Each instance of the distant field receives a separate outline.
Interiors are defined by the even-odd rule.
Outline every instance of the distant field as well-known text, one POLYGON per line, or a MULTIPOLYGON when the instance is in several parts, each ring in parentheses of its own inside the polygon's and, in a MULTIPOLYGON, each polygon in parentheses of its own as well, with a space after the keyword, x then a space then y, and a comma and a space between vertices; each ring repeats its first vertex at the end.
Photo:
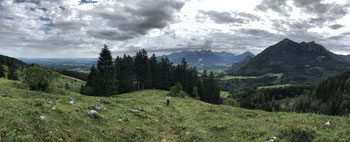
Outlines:
POLYGON ((232 76, 228 75, 223 78, 221 79, 224 80, 237 79, 255 79, 259 77, 253 76, 232 76))
POLYGON ((220 79, 224 80, 237 79, 254 79, 266 77, 272 77, 276 76, 277 78, 275 82, 279 82, 283 75, 283 73, 268 73, 266 74, 265 74, 261 76, 237 76, 227 75, 224 77, 220 79))
MULTIPOLYGON (((214 74, 225 73, 225 70, 223 69, 211 69, 213 70, 209 69, 208 68, 207 73, 210 73, 212 71, 214 74)), ((201 69, 197 71, 200 73, 203 73, 204 69, 201 69)))
POLYGON ((278 85, 265 86, 261 86, 257 88, 260 89, 276 88, 288 87, 293 86, 298 86, 295 84, 280 84, 278 85))
POLYGON ((222 98, 226 98, 231 94, 229 92, 225 91, 220 91, 220 96, 222 96, 222 98))

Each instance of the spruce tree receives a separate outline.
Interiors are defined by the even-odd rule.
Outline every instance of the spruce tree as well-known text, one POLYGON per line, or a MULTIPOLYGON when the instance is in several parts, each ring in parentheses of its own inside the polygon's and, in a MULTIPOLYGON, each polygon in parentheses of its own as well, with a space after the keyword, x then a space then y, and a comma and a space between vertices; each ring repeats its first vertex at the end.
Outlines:
POLYGON ((93 88, 97 82, 97 71, 95 66, 94 65, 90 68, 90 72, 88 76, 87 81, 85 86, 89 86, 89 87, 93 88))
POLYGON ((222 103, 220 95, 220 89, 218 83, 215 79, 213 72, 211 71, 208 78, 209 81, 207 81, 211 84, 209 85, 210 87, 210 102, 216 104, 220 104, 222 103))
POLYGON ((160 89, 161 88, 160 79, 159 73, 160 69, 160 67, 158 66, 160 66, 157 61, 157 59, 155 55, 156 54, 153 54, 150 59, 149 62, 150 70, 152 77, 152 88, 160 89))
POLYGON ((135 59, 135 72, 137 83, 138 89, 151 88, 152 82, 152 78, 148 62, 148 59, 147 52, 143 49, 137 53, 135 59))
POLYGON ((117 57, 116 60, 115 64, 117 72, 117 78, 119 82, 119 86, 118 91, 120 93, 124 93, 132 91, 134 88, 134 83, 133 85, 134 77, 134 63, 132 57, 128 56, 124 54, 123 58, 117 57))
POLYGON ((209 97, 209 90, 210 92, 209 87, 210 87, 209 85, 207 72, 208 71, 204 70, 202 75, 201 78, 202 82, 201 85, 201 89, 202 89, 199 95, 200 96, 200 100, 207 102, 208 102, 210 98, 209 97))
POLYGON ((108 96, 116 94, 118 90, 118 82, 116 79, 116 73, 114 69, 111 53, 111 52, 107 46, 108 45, 104 45, 104 47, 100 53, 99 59, 97 63, 97 76, 96 83, 93 88, 94 88, 94 94, 98 95, 99 96, 108 96))
POLYGON ((161 85, 161 89, 168 90, 169 90, 172 84, 173 84, 172 82, 172 78, 171 74, 172 70, 172 64, 167 57, 163 58, 162 56, 160 64, 160 70, 159 74, 161 85))
POLYGON ((5 77, 5 72, 3 67, 0 63, 0 78, 5 77))

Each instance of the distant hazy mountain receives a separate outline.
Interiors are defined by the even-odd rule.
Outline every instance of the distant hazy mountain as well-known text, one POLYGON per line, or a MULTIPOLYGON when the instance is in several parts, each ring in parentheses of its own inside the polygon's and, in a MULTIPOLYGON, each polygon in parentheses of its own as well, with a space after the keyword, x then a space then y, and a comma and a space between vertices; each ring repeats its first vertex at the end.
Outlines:
POLYGON ((305 42, 299 43, 292 41, 288 39, 285 39, 270 47, 269 47, 259 54, 253 58, 243 67, 237 70, 234 74, 239 75, 253 75, 257 76, 262 75, 268 73, 283 73, 283 81, 287 82, 291 81, 300 82, 314 82, 319 80, 324 79, 330 75, 333 75, 340 72, 349 71, 350 69, 350 63, 345 61, 344 58, 329 51, 322 46, 314 42, 305 42))
POLYGON ((255 56, 245 56, 247 57, 239 62, 233 64, 230 68, 230 69, 227 70, 227 73, 231 75, 235 73, 235 72, 241 68, 242 68, 246 66, 247 63, 248 65, 249 60, 253 58, 255 56))
POLYGON ((225 52, 213 52, 210 50, 202 50, 200 51, 184 51, 176 53, 173 53, 169 55, 161 56, 162 57, 168 56, 166 57, 168 57, 170 61, 174 62, 175 64, 180 63, 183 58, 185 58, 187 62, 191 65, 197 65, 195 66, 202 65, 231 65, 240 61, 244 59, 248 56, 255 56, 255 55, 248 51, 243 53, 244 54, 236 55, 231 53, 225 52))

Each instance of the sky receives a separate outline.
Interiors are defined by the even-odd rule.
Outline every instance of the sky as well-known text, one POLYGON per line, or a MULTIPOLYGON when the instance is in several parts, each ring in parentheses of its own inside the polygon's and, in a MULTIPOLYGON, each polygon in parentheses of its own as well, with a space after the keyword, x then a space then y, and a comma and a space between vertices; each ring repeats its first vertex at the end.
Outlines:
POLYGON ((203 50, 222 51, 240 54, 246 51, 250 51, 256 55, 268 47, 286 38, 299 42, 307 42, 314 41, 324 46, 329 50, 338 54, 350 54, 350 0, 225 0, 0 0, 0 54, 15 57, 42 58, 96 58, 105 43, 112 51, 113 56, 128 54, 134 55, 137 51, 144 48, 151 54, 162 55, 185 50, 203 50))

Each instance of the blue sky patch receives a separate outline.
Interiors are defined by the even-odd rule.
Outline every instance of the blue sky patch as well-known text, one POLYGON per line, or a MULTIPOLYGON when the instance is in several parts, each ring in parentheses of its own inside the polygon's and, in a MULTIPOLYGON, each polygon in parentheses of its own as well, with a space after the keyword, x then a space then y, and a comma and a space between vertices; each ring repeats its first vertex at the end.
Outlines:
POLYGON ((97 1, 93 0, 81 0, 80 3, 80 4, 89 3, 97 3, 97 1))
POLYGON ((20 3, 27 2, 31 3, 40 4, 40 0, 14 0, 15 3, 20 3))

